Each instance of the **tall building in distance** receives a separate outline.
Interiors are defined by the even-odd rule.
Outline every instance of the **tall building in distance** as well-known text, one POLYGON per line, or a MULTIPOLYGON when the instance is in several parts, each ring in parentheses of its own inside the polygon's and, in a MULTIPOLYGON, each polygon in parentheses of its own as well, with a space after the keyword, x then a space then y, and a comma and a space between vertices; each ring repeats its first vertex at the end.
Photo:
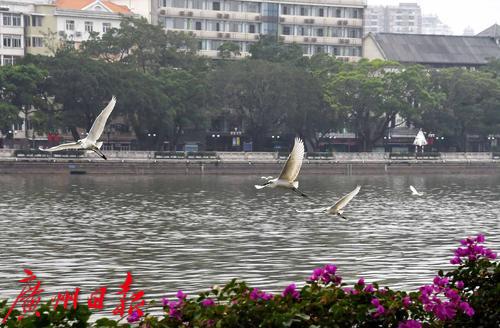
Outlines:
POLYGON ((158 24, 164 26, 166 30, 193 32, 199 40, 199 49, 201 54, 213 57, 218 56, 218 48, 225 42, 232 42, 238 45, 242 56, 248 55, 250 45, 258 41, 260 35, 274 35, 287 44, 294 42, 302 46, 304 55, 311 55, 319 53, 326 53, 348 61, 356 61, 361 58, 361 54, 363 22, 363 13, 366 6, 366 0, 332 0, 328 1, 314 0, 297 0, 245 1, 223 0, 159 0, 158 15, 158 24))
POLYGON ((365 11, 365 21, 364 32, 365 34, 372 33, 403 33, 418 34, 422 33, 422 12, 420 6, 416 3, 401 3, 397 6, 368 6, 365 11))
POLYGON ((422 18, 422 34, 446 35, 452 35, 453 33, 450 27, 442 22, 437 15, 423 15, 422 18))

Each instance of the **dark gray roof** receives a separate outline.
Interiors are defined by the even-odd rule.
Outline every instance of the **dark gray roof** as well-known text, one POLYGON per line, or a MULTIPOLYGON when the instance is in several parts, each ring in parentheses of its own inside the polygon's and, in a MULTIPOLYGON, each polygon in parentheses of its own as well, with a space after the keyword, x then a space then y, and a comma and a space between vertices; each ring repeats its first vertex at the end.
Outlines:
POLYGON ((496 38, 500 37, 500 26, 497 24, 493 24, 493 25, 481 32, 476 35, 479 36, 487 36, 496 38))
POLYGON ((387 60, 394 60, 399 62, 441 65, 482 65, 487 63, 489 58, 500 58, 500 46, 496 44, 495 40, 490 37, 466 36, 436 35, 410 34, 382 33, 378 33, 372 35, 387 60))

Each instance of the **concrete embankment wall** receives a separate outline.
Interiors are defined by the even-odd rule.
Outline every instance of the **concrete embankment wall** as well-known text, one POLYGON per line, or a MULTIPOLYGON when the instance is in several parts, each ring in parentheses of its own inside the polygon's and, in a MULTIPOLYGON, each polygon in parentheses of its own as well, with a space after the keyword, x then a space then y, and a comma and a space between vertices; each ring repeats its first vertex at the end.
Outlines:
MULTIPOLYGON (((235 152, 219 152, 211 154, 209 159, 201 153, 185 154, 184 158, 155 158, 155 152, 147 151, 106 151, 109 160, 103 160, 92 153, 80 158, 66 158, 61 154, 54 153, 51 157, 15 157, 14 150, 0 149, 0 174, 187 174, 191 175, 206 174, 240 174, 277 175, 280 171, 286 159, 273 152, 255 152, 251 153, 235 152)), ((386 153, 313 153, 306 154, 301 173, 307 174, 357 175, 368 174, 494 174, 500 173, 500 159, 491 153, 444 153, 418 158, 408 154, 402 156, 386 153)))
MULTIPOLYGON (((12 160, 0 160, 0 174, 133 174, 137 175, 148 174, 174 174, 179 175, 222 174, 277 175, 282 167, 284 161, 266 162, 226 162, 203 160, 196 161, 172 160, 127 161, 113 160, 104 161, 100 159, 84 160, 12 160)), ((376 163, 354 163, 319 161, 305 161, 300 174, 362 175, 406 174, 496 174, 500 173, 500 161, 480 162, 429 162, 423 161, 376 163)))

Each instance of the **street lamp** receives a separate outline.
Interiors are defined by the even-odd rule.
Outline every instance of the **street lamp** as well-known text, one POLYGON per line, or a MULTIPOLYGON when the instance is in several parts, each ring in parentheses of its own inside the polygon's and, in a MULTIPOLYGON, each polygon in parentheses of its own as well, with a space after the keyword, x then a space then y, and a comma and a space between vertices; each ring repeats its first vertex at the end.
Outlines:
POLYGON ((497 144, 496 143, 496 138, 494 134, 489 134, 491 135, 488 135, 487 139, 489 140, 490 146, 490 152, 493 146, 493 143, 497 144))
POLYGON ((216 152, 217 148, 217 141, 219 137, 220 139, 220 134, 212 134, 213 141, 214 145, 214 149, 216 152))

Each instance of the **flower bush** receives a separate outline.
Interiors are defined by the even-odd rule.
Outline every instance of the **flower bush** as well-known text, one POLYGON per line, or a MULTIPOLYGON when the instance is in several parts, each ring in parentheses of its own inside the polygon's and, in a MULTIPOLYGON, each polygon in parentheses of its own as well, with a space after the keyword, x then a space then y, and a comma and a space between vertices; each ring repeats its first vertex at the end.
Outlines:
MULTIPOLYGON (((280 293, 273 294, 249 287, 246 283, 235 279, 222 287, 216 286, 196 297, 189 297, 180 290, 174 299, 165 298, 160 302, 165 315, 159 316, 147 313, 142 317, 136 312, 119 320, 102 318, 89 325, 90 310, 81 304, 77 309, 65 310, 60 306, 55 310, 46 303, 39 311, 40 316, 28 315, 18 321, 19 311, 14 311, 5 325, 9 327, 39 327, 51 325, 61 327, 84 327, 88 326, 105 327, 285 327, 387 327, 408 328, 431 327, 498 327, 500 322, 500 269, 494 252, 481 245, 484 241, 483 235, 460 240, 461 246, 455 252, 450 262, 455 265, 454 269, 446 273, 440 270, 432 282, 414 292, 394 291, 387 287, 381 287, 376 283, 366 283, 362 277, 352 287, 343 283, 335 265, 330 264, 314 269, 305 285, 300 289, 294 284, 290 284, 280 293)), ((0 319, 7 313, 7 305, 4 301, 0 306, 0 319)))

